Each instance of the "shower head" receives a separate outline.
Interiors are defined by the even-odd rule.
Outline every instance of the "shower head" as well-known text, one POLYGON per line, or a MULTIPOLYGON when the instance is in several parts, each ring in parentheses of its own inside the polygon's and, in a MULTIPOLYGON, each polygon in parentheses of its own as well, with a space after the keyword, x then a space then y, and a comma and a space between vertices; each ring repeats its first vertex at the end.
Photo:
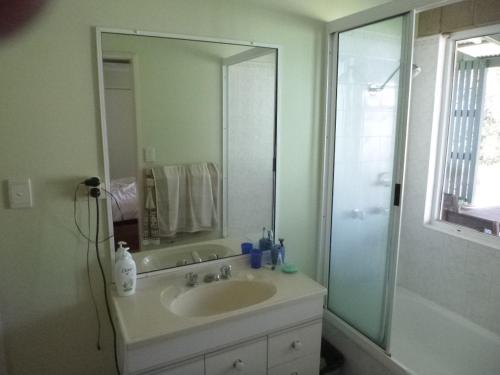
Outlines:
MULTIPOLYGON (((379 85, 370 84, 368 88, 369 93, 374 93, 382 91, 385 87, 396 74, 400 69, 401 66, 398 66, 396 69, 382 85, 378 86, 379 85)), ((420 74, 422 70, 422 68, 416 64, 412 64, 412 78, 414 78, 420 74)))

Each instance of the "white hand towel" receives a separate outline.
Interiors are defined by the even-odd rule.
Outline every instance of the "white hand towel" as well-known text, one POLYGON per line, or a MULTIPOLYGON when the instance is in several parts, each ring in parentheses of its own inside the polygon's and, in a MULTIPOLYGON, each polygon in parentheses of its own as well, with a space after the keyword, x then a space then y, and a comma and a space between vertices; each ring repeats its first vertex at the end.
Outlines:
POLYGON ((218 223, 218 213, 217 206, 219 174, 216 167, 211 163, 200 163, 196 164, 154 167, 153 172, 156 187, 158 220, 161 236, 172 236, 179 232, 194 232, 216 230, 218 223))

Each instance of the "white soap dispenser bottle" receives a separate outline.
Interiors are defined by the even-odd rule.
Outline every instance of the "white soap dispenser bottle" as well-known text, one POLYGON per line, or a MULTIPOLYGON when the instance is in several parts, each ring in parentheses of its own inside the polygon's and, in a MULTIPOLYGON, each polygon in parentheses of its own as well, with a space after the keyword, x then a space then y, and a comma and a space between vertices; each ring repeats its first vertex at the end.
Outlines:
POLYGON ((123 241, 118 242, 119 247, 116 252, 115 271, 115 282, 117 290, 119 296, 129 296, 135 293, 136 285, 136 265, 131 254, 128 252, 129 248, 123 246, 127 244, 123 241))

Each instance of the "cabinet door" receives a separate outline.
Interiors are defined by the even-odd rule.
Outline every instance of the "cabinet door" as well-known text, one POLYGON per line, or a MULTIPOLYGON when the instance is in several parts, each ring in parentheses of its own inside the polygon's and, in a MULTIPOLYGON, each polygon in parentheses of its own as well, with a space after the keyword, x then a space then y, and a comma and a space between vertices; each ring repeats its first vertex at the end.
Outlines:
POLYGON ((205 361, 206 375, 267 375, 267 337, 258 341, 240 346, 236 348, 214 353, 206 356, 205 361))
POLYGON ((268 373, 270 375, 308 375, 319 374, 319 352, 318 355, 311 355, 297 359, 293 361, 271 368, 268 373))
POLYGON ((203 357, 194 361, 184 363, 158 372, 153 375, 204 375, 204 362, 203 357))
POLYGON ((321 344, 321 320, 313 324, 297 328, 281 333, 276 334, 269 337, 269 367, 273 367, 308 355, 316 354, 319 361, 321 344))

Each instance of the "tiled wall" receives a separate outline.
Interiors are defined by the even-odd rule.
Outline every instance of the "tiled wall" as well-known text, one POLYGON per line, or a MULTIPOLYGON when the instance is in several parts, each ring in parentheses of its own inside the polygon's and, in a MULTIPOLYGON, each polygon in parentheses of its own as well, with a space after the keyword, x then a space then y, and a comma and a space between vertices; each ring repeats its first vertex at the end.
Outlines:
POLYGON ((479 26, 483 26, 491 24, 500 23, 500 0, 468 0, 441 7, 432 9, 421 13, 418 17, 418 36, 425 36, 434 35, 440 33, 448 33, 479 26))
POLYGON ((419 39, 415 43, 415 63, 422 67, 422 73, 414 79, 412 92, 407 163, 407 171, 405 183, 404 210, 402 219, 400 256, 397 283, 457 313, 490 330, 500 334, 500 250, 487 247, 436 231, 423 225, 425 203, 427 195, 427 183, 429 172, 429 156, 433 147, 432 143, 434 115, 434 111, 439 111, 435 101, 436 90, 439 90, 441 79, 437 68, 444 41, 438 35, 419 39))

